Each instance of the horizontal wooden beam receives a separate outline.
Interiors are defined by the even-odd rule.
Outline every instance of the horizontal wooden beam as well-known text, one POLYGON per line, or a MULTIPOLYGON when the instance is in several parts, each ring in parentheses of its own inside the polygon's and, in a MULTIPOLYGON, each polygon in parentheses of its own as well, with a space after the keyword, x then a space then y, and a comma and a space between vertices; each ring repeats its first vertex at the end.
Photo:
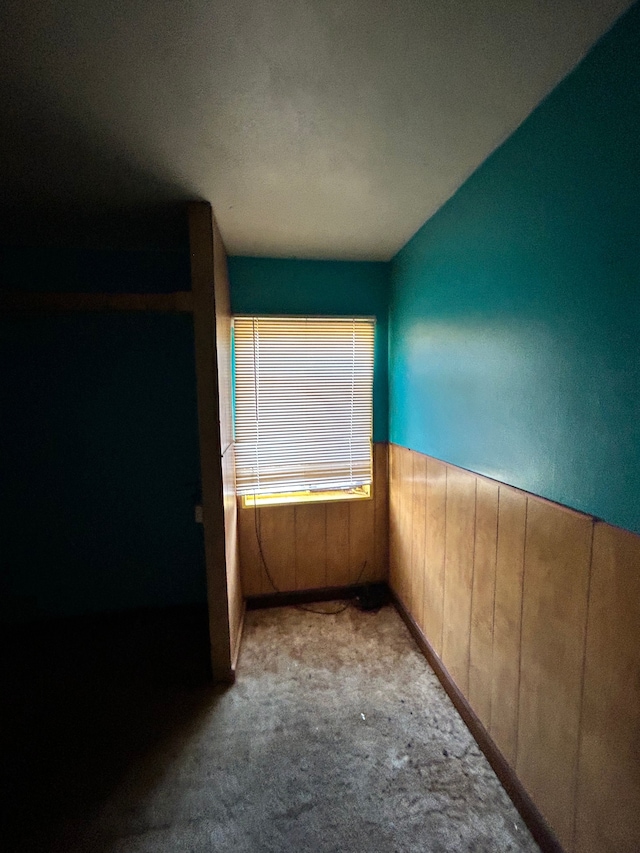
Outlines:
POLYGON ((180 291, 168 293, 81 293, 0 291, 0 311, 5 312, 135 312, 190 313, 193 309, 192 291, 180 291))

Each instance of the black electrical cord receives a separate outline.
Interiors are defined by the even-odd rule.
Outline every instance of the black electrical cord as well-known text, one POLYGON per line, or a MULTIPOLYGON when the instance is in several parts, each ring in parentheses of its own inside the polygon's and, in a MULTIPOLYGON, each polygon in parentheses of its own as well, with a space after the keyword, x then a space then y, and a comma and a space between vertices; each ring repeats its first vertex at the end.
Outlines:
MULTIPOLYGON (((268 579, 275 593, 281 593, 274 581, 268 566, 264 554, 261 536, 258 509, 254 494, 254 524, 260 557, 268 579)), ((296 609, 318 615, 322 615, 331 616, 340 614, 349 608, 353 603, 349 599, 337 609, 329 610, 319 610, 300 604, 294 606, 296 609)), ((363 563, 355 583, 356 587, 360 582, 367 564, 366 559, 363 563)))

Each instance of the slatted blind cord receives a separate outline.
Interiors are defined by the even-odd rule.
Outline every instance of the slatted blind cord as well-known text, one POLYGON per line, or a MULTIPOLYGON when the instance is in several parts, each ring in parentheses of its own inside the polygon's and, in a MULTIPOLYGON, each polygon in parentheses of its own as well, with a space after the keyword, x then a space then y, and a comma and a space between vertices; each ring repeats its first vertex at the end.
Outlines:
POLYGON ((258 489, 254 489, 254 499, 256 496, 256 492, 259 491, 260 483, 260 474, 259 457, 257 450, 260 440, 259 395, 258 383, 259 367, 259 363, 257 349, 257 336, 258 332, 257 325, 257 317, 252 318, 252 326, 253 332, 252 336, 253 346, 254 368, 253 374, 254 378, 254 388, 256 432, 256 477, 258 489))
POLYGON ((351 385, 351 396, 350 419, 350 451, 349 455, 350 465, 350 477, 353 481, 353 420, 354 408, 353 403, 354 399, 355 379, 355 321, 352 326, 352 370, 351 374, 352 378, 351 385))

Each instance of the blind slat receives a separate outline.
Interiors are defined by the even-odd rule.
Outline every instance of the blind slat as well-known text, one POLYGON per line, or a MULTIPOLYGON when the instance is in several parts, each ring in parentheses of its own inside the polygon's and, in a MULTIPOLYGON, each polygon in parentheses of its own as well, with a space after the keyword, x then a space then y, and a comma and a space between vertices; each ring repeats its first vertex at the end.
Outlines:
POLYGON ((236 478, 238 494, 261 494, 353 488, 371 483, 372 398, 375 320, 366 318, 243 317, 234 317, 236 478))

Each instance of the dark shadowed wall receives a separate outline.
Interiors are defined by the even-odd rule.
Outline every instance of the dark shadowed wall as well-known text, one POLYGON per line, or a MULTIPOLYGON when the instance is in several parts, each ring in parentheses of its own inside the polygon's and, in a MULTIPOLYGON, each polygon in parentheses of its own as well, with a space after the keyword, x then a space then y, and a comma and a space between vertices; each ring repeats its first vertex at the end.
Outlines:
MULTIPOLYGON (((199 489, 199 463, 192 319, 190 315, 128 314, 7 315, 0 320, 1 393, 0 408, 0 464, 3 472, 0 502, 2 616, 10 620, 205 601, 206 595, 201 527, 194 522, 193 505, 199 489)), ((11 289, 124 292, 162 292, 189 289, 189 253, 82 251, 42 249, 3 249, 2 254, 3 285, 11 289)))

